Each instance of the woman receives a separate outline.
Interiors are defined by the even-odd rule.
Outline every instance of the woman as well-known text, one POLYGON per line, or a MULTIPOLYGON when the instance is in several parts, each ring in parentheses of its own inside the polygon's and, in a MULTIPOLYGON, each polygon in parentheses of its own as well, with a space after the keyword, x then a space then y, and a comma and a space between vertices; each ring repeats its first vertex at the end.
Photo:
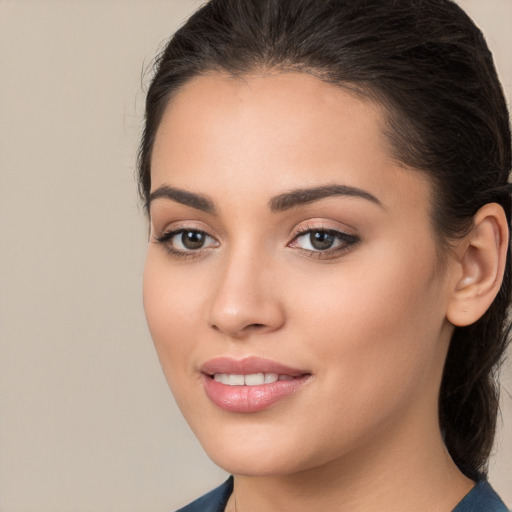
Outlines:
POLYGON ((510 303, 510 131, 506 105, 484 38, 468 17, 450 0, 210 0, 175 35, 161 55, 146 100, 146 124, 139 157, 140 189, 152 224, 144 281, 145 313, 165 375, 182 412, 212 460, 234 475, 227 483, 187 507, 184 511, 339 510, 503 511, 507 509, 484 478, 494 435, 498 403, 495 371, 508 342, 506 316, 510 303))

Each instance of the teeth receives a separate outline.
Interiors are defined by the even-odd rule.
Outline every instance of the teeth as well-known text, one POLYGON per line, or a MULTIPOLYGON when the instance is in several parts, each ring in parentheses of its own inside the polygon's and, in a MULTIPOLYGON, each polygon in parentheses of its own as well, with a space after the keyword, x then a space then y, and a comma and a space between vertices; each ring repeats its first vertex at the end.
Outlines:
POLYGON ((228 379, 228 384, 232 386, 240 386, 244 385, 244 377, 243 375, 229 374, 227 375, 228 379))
POLYGON ((260 385, 265 383, 265 375, 262 373, 256 373, 258 374, 253 374, 245 375, 244 382, 245 385, 249 386, 260 385))
POLYGON ((213 375, 214 380, 223 384, 233 386, 254 386, 276 382, 279 380, 293 380, 293 377, 286 375, 279 375, 275 373, 262 373, 242 375, 232 374, 223 374, 217 373, 213 375))
POLYGON ((271 383, 275 382, 279 379, 279 375, 275 373, 267 373, 269 374, 265 374, 265 378, 264 382, 267 383, 271 383))

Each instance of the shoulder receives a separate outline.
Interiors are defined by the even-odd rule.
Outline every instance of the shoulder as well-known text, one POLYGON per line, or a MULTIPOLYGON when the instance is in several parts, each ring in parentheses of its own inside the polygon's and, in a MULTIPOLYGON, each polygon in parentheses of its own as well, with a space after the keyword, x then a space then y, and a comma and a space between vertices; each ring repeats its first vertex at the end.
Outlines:
POLYGON ((228 480, 218 487, 177 511, 175 512, 223 512, 233 489, 233 479, 231 476, 228 480))
POLYGON ((486 480, 482 480, 475 485, 475 486, 461 501, 452 512, 508 512, 508 510, 504 503, 486 480))

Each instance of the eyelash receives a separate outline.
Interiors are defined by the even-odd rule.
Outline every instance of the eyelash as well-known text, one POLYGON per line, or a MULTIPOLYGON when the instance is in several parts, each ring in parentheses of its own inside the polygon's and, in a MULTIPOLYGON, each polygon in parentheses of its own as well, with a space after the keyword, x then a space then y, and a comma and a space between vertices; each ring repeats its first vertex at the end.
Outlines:
POLYGON ((354 246, 360 242, 360 238, 356 235, 351 234, 338 230, 334 229, 311 226, 306 225, 304 228, 295 233, 292 240, 287 246, 293 247, 297 240, 308 235, 310 236, 314 233, 319 233, 335 237, 333 238, 341 244, 333 248, 328 248, 324 250, 314 250, 295 247, 306 254, 310 257, 320 259, 329 259, 337 257, 351 250, 354 246))
POLYGON ((182 235, 185 233, 192 233, 203 236, 215 241, 218 246, 217 240, 204 231, 196 228, 179 227, 180 228, 167 231, 158 236, 154 237, 157 243, 163 245, 166 250, 173 256, 187 259, 196 258, 201 256, 211 248, 203 248, 183 250, 172 246, 170 242, 175 236, 182 235))
MULTIPOLYGON (((361 241, 359 237, 342 231, 320 227, 306 226, 294 234, 292 240, 286 246, 295 248, 313 258, 322 259, 330 259, 340 255, 348 251, 355 245, 361 241), (321 250, 308 249, 297 247, 296 243, 300 238, 309 235, 310 237, 314 233, 321 233, 335 238, 333 243, 340 242, 338 246, 321 250)), ((218 246, 218 241, 205 231, 195 228, 182 227, 164 232, 160 235, 154 237, 157 243, 164 246, 167 251, 173 256, 188 259, 200 257, 205 253, 218 246), (208 247, 200 247, 196 249, 178 249, 170 243, 173 238, 184 233, 193 233, 197 235, 203 236, 214 241, 215 245, 208 247)))

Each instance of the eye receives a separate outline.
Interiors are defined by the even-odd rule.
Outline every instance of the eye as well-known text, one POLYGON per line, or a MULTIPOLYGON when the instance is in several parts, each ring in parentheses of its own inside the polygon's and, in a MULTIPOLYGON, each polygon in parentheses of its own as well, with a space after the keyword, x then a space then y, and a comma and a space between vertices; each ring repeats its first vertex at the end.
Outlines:
POLYGON ((171 253, 180 255, 184 254, 188 254, 212 247, 218 247, 218 242, 204 231, 193 229, 181 228, 176 230, 172 230, 164 233, 156 238, 157 242, 164 245, 171 253))
POLYGON ((306 251, 313 252, 333 253, 345 250, 359 241, 357 236, 335 230, 327 229, 309 229, 298 234, 291 243, 289 247, 295 247, 306 251))

